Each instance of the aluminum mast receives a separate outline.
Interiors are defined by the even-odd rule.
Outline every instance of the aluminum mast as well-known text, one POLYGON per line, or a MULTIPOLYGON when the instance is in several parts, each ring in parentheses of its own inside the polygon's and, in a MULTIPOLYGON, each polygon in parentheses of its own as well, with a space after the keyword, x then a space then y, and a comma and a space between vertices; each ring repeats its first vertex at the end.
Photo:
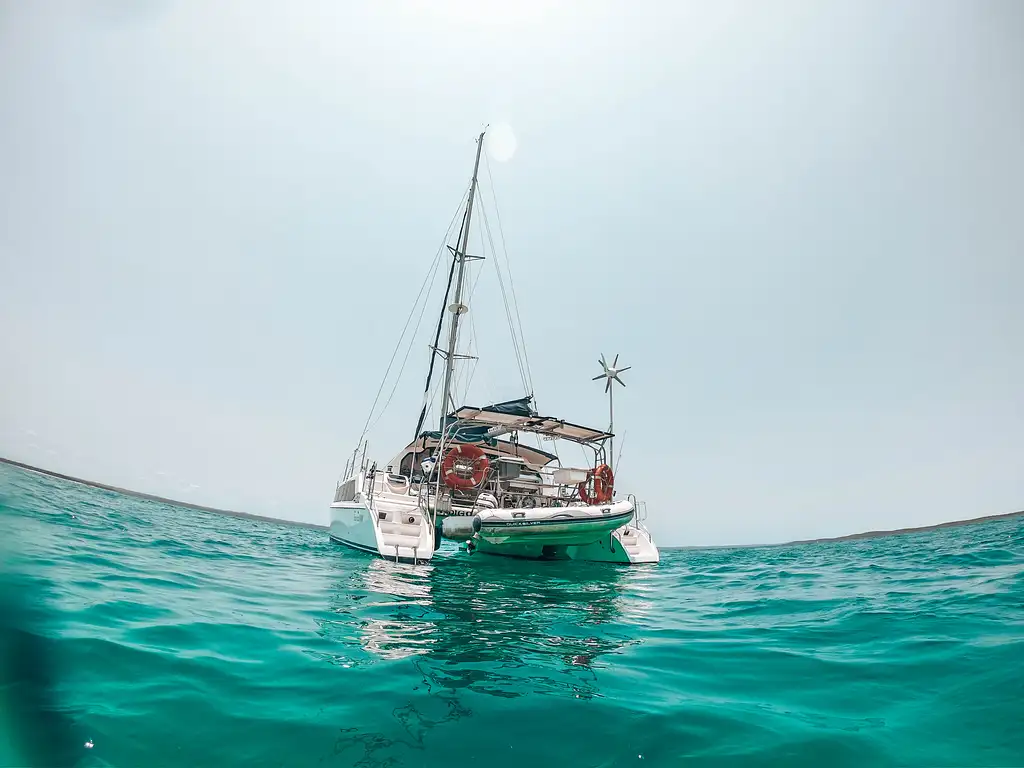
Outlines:
POLYGON ((459 318, 470 309, 462 303, 466 259, 480 257, 468 257, 467 253, 473 207, 478 181, 478 173, 485 131, 479 134, 473 173, 460 246, 454 251, 457 267, 456 289, 453 302, 447 309, 452 313, 447 350, 445 354, 445 368, 441 412, 440 416, 442 434, 445 426, 445 420, 449 407, 453 407, 451 388, 458 337, 459 318))

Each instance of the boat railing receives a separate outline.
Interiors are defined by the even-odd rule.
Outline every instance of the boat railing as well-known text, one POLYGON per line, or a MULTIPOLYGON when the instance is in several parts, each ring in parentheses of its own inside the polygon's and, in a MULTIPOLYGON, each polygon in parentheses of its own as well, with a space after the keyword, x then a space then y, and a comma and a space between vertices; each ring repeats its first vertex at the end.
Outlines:
POLYGON ((361 471, 338 485, 334 499, 335 502, 355 501, 357 489, 361 490, 368 500, 373 498, 378 492, 386 492, 399 495, 411 493, 411 485, 408 478, 388 473, 381 472, 372 467, 365 472, 361 471), (382 479, 378 480, 378 475, 385 475, 382 479))
POLYGON ((334 502, 342 502, 352 501, 355 499, 358 477, 354 476, 337 485, 334 502))
POLYGON ((375 461, 372 466, 367 470, 364 479, 363 493, 367 498, 368 503, 373 499, 376 488, 376 477, 377 473, 375 461))
POLYGON ((634 501, 636 506, 636 520, 641 523, 647 520, 647 511, 646 502, 637 500, 634 497, 634 501))
POLYGON ((580 501, 577 487, 518 478, 510 480, 490 480, 480 487, 480 493, 488 493, 494 496, 498 503, 499 508, 536 508, 566 506, 580 501))
POLYGON ((653 543, 653 538, 651 533, 645 524, 648 515, 646 502, 637 500, 634 494, 630 493, 627 497, 632 503, 635 509, 633 524, 639 530, 653 543))
POLYGON ((481 496, 488 494, 494 497, 499 508, 545 508, 586 504, 580 498, 578 485, 547 482, 543 479, 533 480, 523 476, 511 479, 501 479, 490 477, 480 485, 466 490, 451 489, 441 482, 438 489, 436 476, 411 478, 389 474, 373 487, 368 480, 366 494, 371 495, 376 490, 416 497, 420 508, 426 511, 433 509, 442 514, 448 513, 453 506, 463 509, 484 509, 491 506, 480 501, 481 496))

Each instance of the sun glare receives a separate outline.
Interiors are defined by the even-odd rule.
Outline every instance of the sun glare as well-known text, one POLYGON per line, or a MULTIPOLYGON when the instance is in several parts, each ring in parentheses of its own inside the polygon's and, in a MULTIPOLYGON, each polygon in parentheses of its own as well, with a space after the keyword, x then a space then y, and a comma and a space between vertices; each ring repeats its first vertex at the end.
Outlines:
POLYGON ((558 4, 552 0, 439 0, 435 2, 419 2, 413 1, 410 5, 413 9, 462 24, 507 28, 509 26, 529 25, 543 22, 552 11, 558 10, 558 4))
POLYGON ((498 162, 504 163, 511 160, 517 148, 517 140, 511 127, 505 122, 492 123, 488 128, 485 140, 485 147, 489 156, 498 162))

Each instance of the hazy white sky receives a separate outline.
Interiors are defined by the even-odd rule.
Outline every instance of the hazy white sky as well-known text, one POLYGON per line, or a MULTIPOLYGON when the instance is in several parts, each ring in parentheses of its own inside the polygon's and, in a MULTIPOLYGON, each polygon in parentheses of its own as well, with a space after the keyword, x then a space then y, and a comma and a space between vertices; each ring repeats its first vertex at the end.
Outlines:
MULTIPOLYGON (((519 149, 508 164, 491 162, 540 408, 560 417, 604 427, 607 403, 593 377, 602 351, 634 366, 617 398, 617 432, 626 432, 619 487, 649 501, 651 527, 663 545, 772 542, 1015 511, 1024 507, 1024 210, 1024 5, 1017 1, 653 2, 447 0, 443 3, 124 0, 7 2, 0 11, 0 455, 114 484, 233 509, 324 523, 339 473, 356 440, 418 288, 468 180, 476 132, 487 121, 511 124, 519 149)), ((484 347, 473 403, 522 394, 508 361, 504 313, 493 272, 485 272, 473 310, 484 347)), ((389 409, 370 436, 371 452, 384 462, 412 436, 437 296, 389 409)))

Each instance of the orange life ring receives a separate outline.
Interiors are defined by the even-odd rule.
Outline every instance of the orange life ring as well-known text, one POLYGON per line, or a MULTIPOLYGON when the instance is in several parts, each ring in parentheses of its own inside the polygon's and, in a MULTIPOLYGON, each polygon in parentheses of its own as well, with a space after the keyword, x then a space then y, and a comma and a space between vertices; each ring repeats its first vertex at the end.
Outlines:
POLYGON ((451 488, 460 488, 464 489, 476 487, 482 483, 489 468, 489 460, 480 447, 469 444, 455 444, 445 457, 441 469, 445 484, 451 488), (471 474, 466 476, 464 468, 456 470, 455 465, 457 461, 464 466, 467 462, 471 463, 471 474))
POLYGON ((588 479, 580 483, 578 487, 581 500, 588 504, 599 504, 611 501, 613 495, 614 479, 612 470, 607 464, 602 464, 588 472, 588 479), (591 478, 593 479, 594 489, 592 496, 588 489, 588 484, 591 478))

